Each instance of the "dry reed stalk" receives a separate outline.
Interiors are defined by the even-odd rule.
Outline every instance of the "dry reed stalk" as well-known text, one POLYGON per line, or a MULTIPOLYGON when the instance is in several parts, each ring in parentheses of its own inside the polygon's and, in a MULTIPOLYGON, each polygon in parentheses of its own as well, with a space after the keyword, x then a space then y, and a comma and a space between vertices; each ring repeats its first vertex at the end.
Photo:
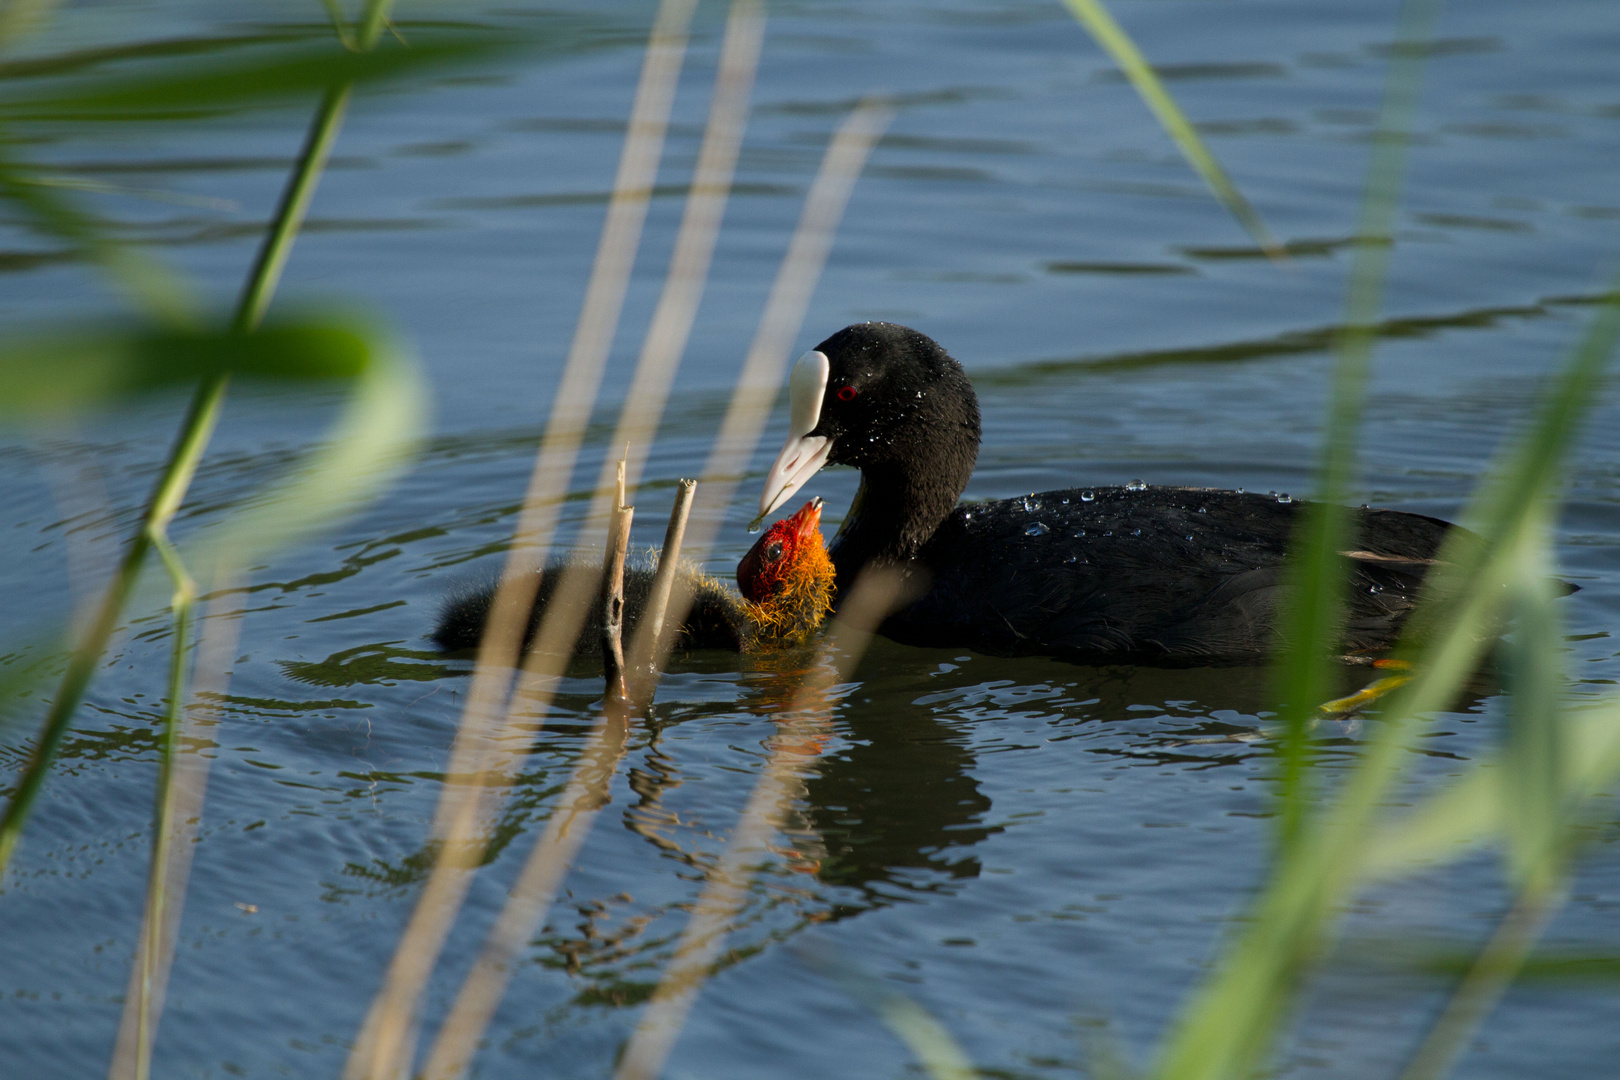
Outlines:
POLYGON ((622 457, 617 464, 616 501, 610 523, 599 600, 602 610, 601 648, 603 653, 605 687, 603 709, 608 716, 627 721, 630 711, 626 686, 623 641, 624 599, 624 571, 634 507, 626 505, 626 461, 622 457))
MULTIPOLYGON (((430 1052, 425 1075, 433 1080, 453 1080, 464 1073, 506 987, 516 955, 543 920, 606 795, 606 789, 624 749, 624 733, 605 721, 596 728, 565 793, 559 809, 536 844, 430 1052)), ((806 201, 744 369, 754 382, 737 387, 728 415, 729 442, 717 443, 709 463, 743 461, 730 467, 739 472, 751 456, 776 393, 761 394, 757 384, 767 379, 778 381, 852 187, 871 148, 893 114, 887 106, 864 104, 835 133, 806 201)), ((530 707, 549 705, 555 674, 544 665, 560 665, 559 653, 549 644, 563 620, 580 617, 591 578, 582 573, 564 576, 551 601, 519 684, 530 707), (565 603, 572 611, 556 615, 565 603)), ((674 519, 683 513, 678 499, 659 569, 673 574, 679 554, 670 543, 681 538, 674 519)), ((632 657, 652 655, 651 620, 643 619, 632 647, 632 657)), ((665 626, 678 626, 685 618, 689 597, 669 596, 665 626)), ((664 654, 660 650, 655 665, 632 697, 640 702, 650 698, 664 654)), ((733 475, 715 520, 716 526, 737 483, 733 475)), ((516 709, 520 694, 514 693, 510 707, 516 709)))
POLYGON ((433 828, 440 852, 344 1069, 347 1080, 393 1080, 407 1070, 414 1053, 414 1032, 419 999, 461 904, 483 847, 478 841, 484 787, 498 752, 497 732, 543 565, 596 395, 625 294, 657 170, 696 0, 662 0, 646 52, 612 195, 576 331, 482 641, 468 699, 458 727, 433 828))
MULTIPOLYGON (((616 714, 605 708, 567 788, 531 852, 431 1048, 422 1075, 427 1080, 458 1080, 470 1065, 478 1045, 506 989, 516 957, 537 929, 601 807, 607 805, 609 787, 625 749, 629 709, 616 714)), ((660 619, 678 561, 695 481, 681 480, 644 619, 660 619)))
MULTIPOLYGON (((758 0, 734 0, 728 19, 705 136, 666 279, 611 446, 629 443, 627 475, 632 488, 639 480, 699 305, 735 169, 764 32, 764 15, 758 0)), ((589 598, 596 590, 595 568, 585 562, 565 566, 524 666, 518 690, 510 699, 507 725, 511 722, 511 705, 521 700, 531 709, 544 709, 582 624, 589 598)), ((603 530, 612 462, 605 462, 581 535, 590 537, 603 530)), ((630 656, 640 656, 633 643, 630 656)))
POLYGON ((665 1065, 703 982, 723 947, 730 924, 744 905, 754 868, 771 856, 770 840, 778 834, 796 799, 803 795, 803 772, 819 757, 831 729, 831 706, 826 700, 827 690, 851 675, 879 622, 902 598, 902 578, 896 570, 864 572, 843 604, 820 651, 820 658, 769 742, 769 756, 721 859, 706 876, 706 886, 677 945, 676 951, 621 1057, 614 1080, 656 1080, 665 1065))
MULTIPOLYGON (((684 535, 697 484, 691 479, 678 480, 676 495, 642 621, 643 629, 636 638, 639 648, 655 649, 673 629, 666 626, 666 616, 684 541, 684 535)), ((652 666, 653 654, 633 651, 631 655, 632 699, 638 709, 644 710, 650 706, 652 691, 657 687, 657 669, 652 666)))
MULTIPOLYGON (((670 264, 611 446, 631 444, 627 480, 632 491, 640 481, 676 372, 684 352, 706 284, 709 268, 733 180, 764 35, 765 17, 760 0, 733 0, 728 19, 706 129, 670 264)), ((610 463, 605 462, 597 490, 607 489, 610 463)))
MULTIPOLYGON (((705 488, 703 507, 696 517, 688 547, 700 565, 706 558, 740 480, 751 461, 785 375, 789 357, 851 193, 872 149, 894 116, 892 106, 870 98, 859 105, 836 131, 825 153, 779 271, 703 473, 705 488)), ((671 639, 667 636, 655 651, 650 641, 642 641, 646 629, 639 630, 631 655, 652 657, 648 666, 656 671, 664 665, 671 639)), ((689 609, 690 596, 673 597, 667 623, 679 626, 689 609)))
POLYGON ((217 574, 197 650, 190 704, 183 709, 179 741, 192 749, 176 754, 158 818, 164 834, 153 837, 157 848, 151 872, 153 877, 109 1073, 109 1080, 144 1080, 149 1070, 152 1043, 161 1015, 213 754, 217 740, 210 734, 220 721, 208 715, 207 702, 223 703, 242 618, 237 595, 224 572, 217 574))

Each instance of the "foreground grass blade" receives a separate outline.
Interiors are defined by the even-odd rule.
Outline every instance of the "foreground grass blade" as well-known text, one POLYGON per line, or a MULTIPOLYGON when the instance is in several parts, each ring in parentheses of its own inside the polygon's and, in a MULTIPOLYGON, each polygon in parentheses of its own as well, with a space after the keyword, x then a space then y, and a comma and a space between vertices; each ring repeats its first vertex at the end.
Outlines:
MULTIPOLYGON (((177 512, 218 419, 227 383, 227 372, 207 374, 197 387, 177 438, 144 511, 141 527, 132 539, 94 617, 75 649, 15 794, 0 818, 0 884, 28 814, 55 754, 140 575, 149 547, 166 536, 168 523, 177 512)), ((342 118, 350 90, 346 84, 329 91, 313 119, 299 157, 281 197, 274 218, 247 279, 231 324, 236 336, 258 327, 303 221, 342 118)), ((374 13, 387 9, 384 0, 372 0, 367 9, 369 26, 374 13)), ((380 28, 381 14, 374 18, 380 28)))
POLYGON ((1284 850, 1298 839, 1311 795, 1307 788, 1310 727, 1318 704, 1333 696, 1347 569, 1340 552, 1354 546, 1348 533, 1350 514, 1343 504, 1350 500, 1356 473, 1357 435, 1393 239, 1393 226, 1426 54, 1425 44, 1431 35, 1441 7, 1440 0, 1410 0, 1404 5, 1369 162, 1349 275, 1344 326, 1337 343, 1323 448, 1313 502, 1305 509, 1288 565, 1289 600, 1280 623, 1281 658, 1276 679, 1285 733, 1277 844, 1284 850))
POLYGON ((1445 707, 1474 668, 1496 629, 1502 600, 1523 544, 1534 542, 1533 526, 1548 513, 1549 493, 1557 490, 1557 473, 1620 331, 1620 292, 1603 307, 1565 372, 1555 381, 1533 425, 1486 478, 1463 520, 1477 529, 1477 541, 1458 533, 1443 554, 1447 562, 1434 570, 1443 613, 1413 620, 1430 643, 1417 653, 1413 680, 1390 700, 1381 723, 1330 809, 1301 831, 1300 841, 1283 850, 1242 931, 1184 1014, 1162 1053, 1158 1075, 1168 1077, 1241 1077, 1259 1068, 1283 1019, 1299 978, 1328 942, 1336 913, 1360 882, 1377 814, 1407 762, 1406 742, 1415 719, 1445 707))
POLYGON ((916 1056, 931 1080, 977 1080, 979 1074, 964 1051, 944 1026, 912 998, 895 990, 847 959, 802 948, 796 951, 802 961, 833 980, 856 1001, 879 1017, 916 1056))
MULTIPOLYGON (((469 784, 446 783, 432 825, 439 852, 345 1065, 346 1080, 392 1080, 411 1067, 420 999, 484 850, 479 840, 480 819, 493 798, 487 790, 498 766, 495 735, 505 727, 512 677, 564 494, 570 480, 619 317, 662 151, 678 76, 683 64, 695 0, 662 0, 646 52, 614 186, 578 324, 526 493, 524 504, 480 644, 478 659, 446 770, 451 777, 473 777, 469 784)), ((584 605, 594 588, 594 574, 563 573, 530 656, 540 664, 548 649, 567 656, 578 636, 584 605)))
POLYGON ((1067 7, 1093 38, 1114 60, 1184 156, 1215 196, 1271 259, 1282 262, 1288 259, 1286 249, 1278 243, 1259 216, 1230 179, 1132 40, 1099 0, 1064 0, 1067 7))
POLYGON ((62 192, 43 184, 6 151, 0 148, 0 197, 23 210, 36 229, 67 243, 85 258, 100 265, 151 318, 178 326, 195 326, 199 318, 195 301, 186 285, 164 264, 136 246, 114 242, 62 192))
MULTIPOLYGON (((1502 757, 1504 750, 1385 825, 1368 839, 1360 868, 1362 882, 1372 883, 1412 872, 1434 862, 1458 859, 1504 836, 1509 826, 1503 778, 1509 765, 1502 757)), ((1563 733, 1568 771, 1562 796, 1578 804, 1612 789, 1620 779, 1620 700, 1569 715, 1563 733)))
POLYGON ((395 80, 421 72, 485 61, 523 46, 520 35, 458 32, 454 34, 414 33, 411 48, 399 46, 370 50, 362 38, 355 51, 338 47, 329 41, 268 45, 250 55, 221 60, 213 57, 171 58, 162 72, 91 78, 59 87, 0 95, 0 123, 63 123, 77 121, 160 121, 216 115, 247 107, 296 101, 335 87, 395 80))
POLYGON ((670 960, 620 1058, 613 1080, 658 1080, 703 985, 711 973, 735 919, 746 900, 756 867, 770 858, 772 842, 793 805, 804 796, 803 775, 821 753, 831 733, 832 705, 827 696, 832 687, 849 679, 883 617, 916 596, 896 570, 868 569, 857 579, 828 630, 815 662, 787 710, 776 718, 777 728, 768 742, 768 756, 724 852, 705 875, 705 885, 670 960))

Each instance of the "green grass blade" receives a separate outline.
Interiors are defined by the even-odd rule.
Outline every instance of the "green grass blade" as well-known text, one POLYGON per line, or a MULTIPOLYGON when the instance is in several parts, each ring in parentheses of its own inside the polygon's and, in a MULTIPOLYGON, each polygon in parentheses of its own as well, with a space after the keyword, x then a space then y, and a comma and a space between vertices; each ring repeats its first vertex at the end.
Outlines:
POLYGON ((169 60, 159 71, 73 80, 69 85, 0 95, 0 122, 142 121, 218 115, 248 107, 297 101, 337 86, 390 81, 452 66, 488 62, 496 56, 522 47, 528 40, 512 33, 464 32, 414 34, 411 48, 395 44, 368 52, 350 51, 323 41, 268 44, 251 54, 225 61, 209 56, 169 60))
MULTIPOLYGON (((144 512, 142 526, 131 541, 95 615, 75 648, 16 791, 0 818, 0 883, 56 753, 132 592, 153 539, 165 537, 168 523, 178 510, 217 421, 228 381, 225 374, 204 376, 196 390, 178 436, 144 512)), ((232 325, 238 333, 255 329, 264 312, 326 161, 326 152, 336 135, 350 87, 340 83, 325 86, 322 102, 313 119, 299 159, 289 177, 273 222, 245 285, 232 325)), ((198 79, 158 82, 158 88, 173 97, 178 88, 198 93, 198 79)), ((388 3, 367 6, 368 18, 385 19, 388 3)), ((285 524, 294 536, 305 520, 294 514, 285 524)), ((134 89, 153 91, 153 80, 145 78, 134 89)), ((372 394, 365 399, 372 402, 384 395, 372 394)), ((122 89, 132 91, 127 79, 122 89)))
POLYGON ((1114 60, 1184 156, 1218 200, 1249 234, 1273 261, 1287 262, 1287 254, 1205 145, 1174 99, 1132 40, 1099 0, 1064 0, 1067 7, 1093 38, 1114 60))
POLYGON ((852 998, 881 1019, 916 1057, 931 1080, 975 1080, 980 1074, 959 1044, 944 1026, 912 998, 893 989, 849 960, 805 950, 798 951, 800 958, 834 981, 852 998))
POLYGON ((251 334, 108 328, 100 332, 71 332, 0 341, 0 421, 25 422, 52 421, 121 403, 155 391, 194 386, 202 380, 235 376, 282 381, 346 380, 355 378, 373 362, 375 332, 351 320, 308 318, 282 322, 251 334))
POLYGON ((162 726, 153 823, 153 846, 147 886, 143 940, 137 952, 140 970, 135 986, 136 996, 135 1080, 148 1080, 155 1018, 152 1003, 160 962, 162 934, 168 922, 167 872, 172 853, 174 802, 171 796, 186 693, 186 663, 196 592, 195 583, 166 537, 154 537, 154 543, 173 581, 173 633, 167 705, 162 726))
POLYGON ((1541 408, 1536 422, 1488 475, 1465 518, 1475 523, 1480 536, 1472 542, 1460 532, 1447 547, 1453 566, 1436 570, 1444 614, 1419 621, 1431 640, 1418 654, 1413 680, 1388 703, 1383 721, 1331 808, 1283 855, 1239 935, 1185 1014, 1164 1050, 1158 1074, 1169 1077, 1238 1077, 1259 1067, 1286 1012, 1291 990, 1330 939, 1334 916, 1358 884, 1378 811, 1406 763, 1405 745, 1416 718, 1446 707, 1475 666, 1496 628, 1505 590, 1531 526, 1546 512, 1544 500, 1556 487, 1556 472, 1620 329, 1613 298, 1597 314, 1593 326, 1541 408))
MULTIPOLYGON (((1405 813, 1381 826, 1367 841, 1360 869, 1363 880, 1370 883, 1417 871, 1429 864, 1460 858, 1502 837, 1508 828, 1503 778, 1508 766, 1502 755, 1511 751, 1505 749, 1405 813)), ((1572 804, 1612 790, 1620 780, 1620 700, 1611 699, 1603 705, 1569 714, 1562 729, 1568 773, 1562 791, 1572 804)))
POLYGON ((348 514, 381 491, 410 460, 427 425, 428 387, 413 358, 379 329, 366 333, 368 364, 355 378, 350 398, 324 446, 250 506, 238 512, 186 557, 196 566, 212 562, 233 566, 250 565, 272 552, 296 542, 330 522, 348 514))
POLYGON ((1567 828, 1569 776, 1563 698, 1564 685, 1563 640, 1548 555, 1548 523, 1545 516, 1529 527, 1510 589, 1516 624, 1510 641, 1503 651, 1511 698, 1501 786, 1510 876, 1521 890, 1543 889, 1563 872, 1559 860, 1567 828))
POLYGON ((0 142, 0 197, 18 206, 36 229, 68 244, 86 258, 101 265, 146 313, 154 318, 177 325, 193 324, 197 318, 196 305, 188 287, 164 264, 138 248, 111 240, 94 220, 78 209, 74 202, 61 191, 44 184, 11 157, 0 142))
POLYGON ((1282 650, 1276 679, 1284 731, 1282 778, 1279 794, 1278 843, 1283 852, 1299 839, 1312 794, 1309 789, 1309 734, 1318 704, 1333 696, 1347 569, 1340 552, 1353 545, 1349 536, 1350 514, 1342 505, 1350 498, 1356 472, 1357 436, 1392 244, 1391 233, 1420 86, 1426 43, 1438 17, 1440 0, 1407 0, 1396 37, 1400 45, 1391 64, 1369 163, 1349 276, 1344 327, 1338 338, 1324 439, 1313 505, 1306 509, 1290 558, 1287 574, 1289 600, 1280 622, 1282 650))

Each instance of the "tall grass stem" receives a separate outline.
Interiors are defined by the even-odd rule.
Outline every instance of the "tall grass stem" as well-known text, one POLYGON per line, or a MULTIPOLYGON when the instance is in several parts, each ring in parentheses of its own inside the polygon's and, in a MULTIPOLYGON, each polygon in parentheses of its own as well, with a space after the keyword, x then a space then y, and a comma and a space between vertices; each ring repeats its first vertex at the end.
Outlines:
POLYGON ((705 887, 676 946, 676 950, 620 1058, 613 1080, 658 1080, 700 990, 722 949, 732 922, 745 904, 756 867, 770 855, 770 843, 803 790, 803 772, 819 757, 831 733, 830 688, 850 677, 883 617, 896 607, 903 590, 898 572, 869 569, 848 593, 819 651, 819 658, 786 712, 775 719, 777 727, 768 743, 768 758, 720 860, 706 874, 705 887))
POLYGON ((1429 42, 1441 7, 1441 0, 1408 0, 1403 4, 1368 165, 1347 288, 1344 325, 1338 337, 1314 501, 1305 509, 1287 569, 1288 603, 1281 625, 1282 651, 1277 680, 1284 731, 1277 842, 1283 851, 1298 840, 1311 798, 1309 787, 1310 732, 1317 704, 1333 696, 1347 572, 1342 552, 1347 547, 1350 513, 1343 505, 1350 497, 1356 474, 1357 436, 1393 240, 1393 227, 1429 42))
MULTIPOLYGON (((498 752, 497 736, 528 619, 539 586, 538 575, 549 548, 620 313, 662 151, 676 85, 684 59, 695 0, 662 0, 646 52, 613 190, 580 317, 483 637, 468 699, 459 724, 433 826, 439 853, 344 1069, 347 1080, 392 1080, 410 1067, 419 999, 463 900, 483 847, 476 841, 498 752)), ((580 620, 589 591, 556 589, 550 613, 580 620)), ((580 624, 560 645, 570 652, 580 624)), ((548 645, 544 628, 531 654, 548 645)))

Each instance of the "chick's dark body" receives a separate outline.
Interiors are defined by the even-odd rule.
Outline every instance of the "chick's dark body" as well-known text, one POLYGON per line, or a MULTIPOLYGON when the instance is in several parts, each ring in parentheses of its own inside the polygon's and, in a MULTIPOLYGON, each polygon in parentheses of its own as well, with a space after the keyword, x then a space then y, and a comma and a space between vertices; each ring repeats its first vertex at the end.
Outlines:
MULTIPOLYGON (((1302 516, 1303 505, 1264 495, 1214 489, 1106 487, 1045 492, 1015 499, 958 506, 908 565, 927 580, 922 597, 885 622, 883 633, 905 643, 939 646, 968 645, 981 651, 1005 655, 1048 654, 1079 660, 1167 662, 1237 662, 1261 659, 1275 647, 1275 618, 1289 538, 1302 516)), ((1356 538, 1348 552, 1352 582, 1342 640, 1347 651, 1386 647, 1409 611, 1449 526, 1438 519, 1389 511, 1354 511, 1356 538)))

